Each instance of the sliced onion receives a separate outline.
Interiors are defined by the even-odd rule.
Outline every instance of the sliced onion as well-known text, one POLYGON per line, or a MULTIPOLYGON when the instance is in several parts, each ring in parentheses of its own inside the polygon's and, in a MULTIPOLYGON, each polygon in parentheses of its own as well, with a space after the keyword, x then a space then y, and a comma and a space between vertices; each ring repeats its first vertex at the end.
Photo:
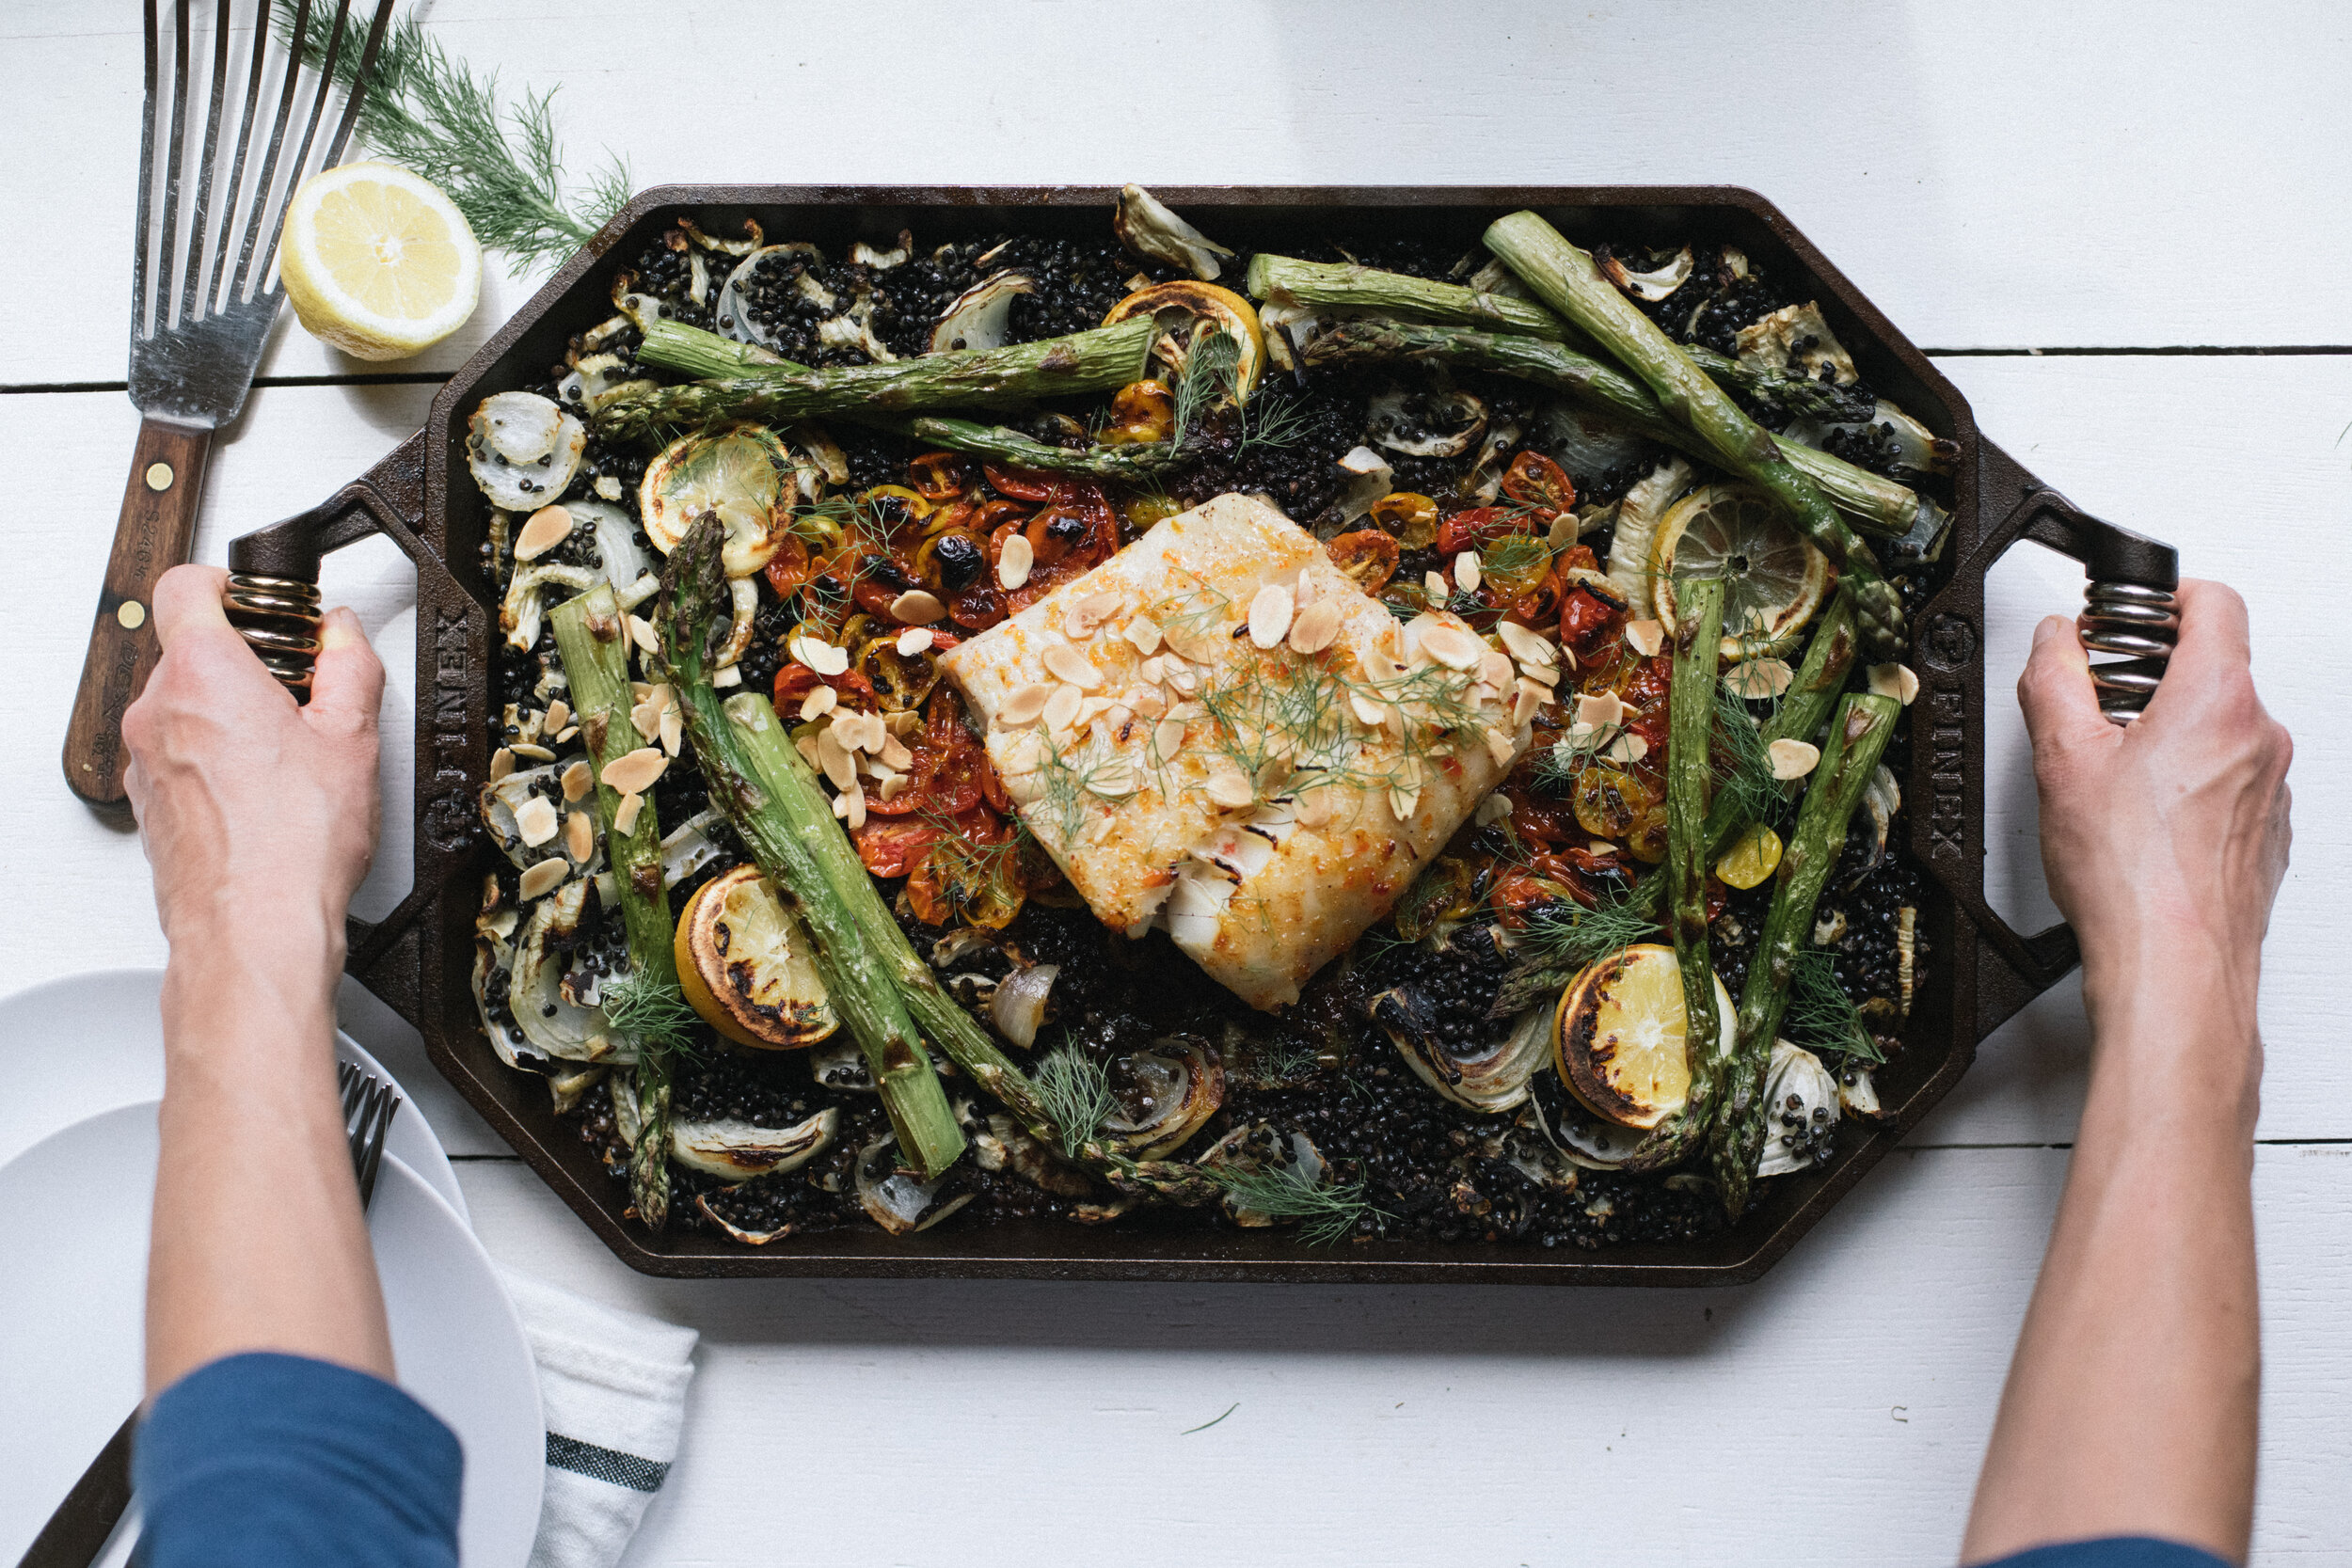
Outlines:
POLYGON ((585 425, 547 398, 529 392, 505 392, 485 399, 470 419, 467 447, 469 468, 492 504, 508 511, 530 512, 556 500, 569 484, 585 448, 585 425), (526 458, 512 454, 530 451, 526 458))
POLYGON ((892 1235, 903 1235, 928 1228, 943 1220, 971 1201, 974 1195, 966 1193, 933 1208, 942 1181, 923 1182, 898 1169, 895 1135, 887 1135, 861 1150, 856 1166, 856 1187, 862 1205, 875 1221, 892 1235))
POLYGON ((1121 244, 1134 255, 1183 268, 1196 278, 1212 282, 1221 275, 1220 257, 1232 257, 1234 251, 1214 242, 1140 186, 1130 182, 1120 193, 1114 214, 1114 230, 1121 244))
POLYGON ((585 521, 593 531, 604 574, 617 593, 630 588, 656 564, 635 542, 636 525, 626 511, 618 505, 599 500, 582 499, 564 503, 575 518, 575 527, 585 521))
POLYGON ((798 256, 808 263, 822 263, 822 255, 815 245, 802 241, 754 249, 734 267, 720 292, 713 315, 718 332, 733 341, 774 348, 779 342, 773 326, 753 323, 743 303, 741 287, 771 260, 798 256))
POLYGON ((1151 1049, 1120 1054, 1111 1062, 1112 1084, 1119 1105, 1103 1125, 1111 1141, 1136 1159, 1158 1159, 1172 1153, 1208 1120, 1223 1103, 1225 1075, 1216 1055, 1203 1043, 1187 1039, 1167 1038, 1155 1042, 1151 1049))
POLYGON ((660 844, 660 855, 665 889, 672 887, 718 858, 719 851, 707 836, 707 830, 719 824, 723 818, 716 809, 707 809, 687 819, 663 837, 660 844))
POLYGON ((990 1006, 992 1022, 1007 1040, 1022 1050, 1032 1047, 1044 1018, 1050 990, 1060 970, 1057 964, 1038 964, 1015 971, 998 984, 990 1006))
POLYGON ((761 1128, 737 1119, 675 1123, 673 1135, 674 1158, 684 1166, 713 1176, 738 1180, 797 1169, 830 1144, 838 1127, 839 1108, 830 1107, 788 1129, 761 1128))
POLYGON ((961 293, 943 314, 930 335, 929 347, 931 352, 994 349, 1003 346, 1009 328, 1009 312, 1014 297, 1035 292, 1035 278, 1018 270, 1006 270, 991 276, 961 293))
POLYGON ((1816 1055, 1783 1039, 1774 1040, 1765 1085, 1766 1137, 1756 1175, 1765 1177, 1808 1170, 1821 1163, 1819 1153, 1841 1115, 1841 1096, 1836 1080, 1816 1055))
POLYGON ((1395 387, 1372 398, 1367 406, 1367 427, 1378 445, 1417 457, 1455 457, 1470 450, 1486 429, 1487 410, 1483 401, 1469 393, 1454 389, 1417 391, 1395 387))
POLYGON ((1350 476, 1338 502, 1341 521, 1351 524, 1368 515, 1373 505, 1393 490, 1393 471, 1390 465, 1369 447, 1358 446, 1339 460, 1339 467, 1350 476))

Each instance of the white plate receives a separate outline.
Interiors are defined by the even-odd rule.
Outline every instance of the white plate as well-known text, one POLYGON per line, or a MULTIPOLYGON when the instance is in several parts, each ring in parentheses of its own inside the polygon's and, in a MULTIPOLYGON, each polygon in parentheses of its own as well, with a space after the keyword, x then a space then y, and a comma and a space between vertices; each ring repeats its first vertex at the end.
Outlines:
MULTIPOLYGON (((8 1350, 0 1357, 0 1562, 15 1562, 54 1508, 142 1393, 142 1318, 149 1220, 157 1156, 154 1102, 106 1111, 40 1141, 0 1170, 0 1312, 8 1350)), ((519 1322, 488 1259, 463 1219, 422 1180, 396 1159, 386 1159, 368 1215, 401 1384, 456 1432, 466 1451, 460 1558, 471 1568, 516 1568, 528 1560, 536 1529, 545 1471, 545 1433, 534 1365, 519 1322)))
MULTIPOLYGON (((163 971, 153 969, 125 969, 72 974, 0 999, 0 1164, 52 1133, 110 1109, 158 1101, 164 1092, 164 1065, 159 1011, 163 971)), ((388 1136, 387 1152, 427 1181, 463 1218, 470 1219, 468 1206, 439 1141, 404 1089, 404 1104, 388 1136)), ((337 1053, 389 1082, 392 1076, 363 1049, 339 1031, 337 1053)))

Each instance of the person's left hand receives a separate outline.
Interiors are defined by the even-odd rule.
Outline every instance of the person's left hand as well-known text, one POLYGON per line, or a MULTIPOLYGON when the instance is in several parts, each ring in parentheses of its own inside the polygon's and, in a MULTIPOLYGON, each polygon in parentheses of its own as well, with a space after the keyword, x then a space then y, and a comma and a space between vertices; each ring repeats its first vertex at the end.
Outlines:
POLYGON ((299 706, 227 622, 221 606, 225 574, 215 567, 182 565, 161 578, 152 601, 163 657, 120 726, 131 758, 125 783, 152 868, 160 924, 172 942, 262 927, 281 942, 315 929, 339 963, 346 905, 372 863, 378 830, 377 718, 385 673, 351 610, 338 607, 324 618, 311 701, 299 706))

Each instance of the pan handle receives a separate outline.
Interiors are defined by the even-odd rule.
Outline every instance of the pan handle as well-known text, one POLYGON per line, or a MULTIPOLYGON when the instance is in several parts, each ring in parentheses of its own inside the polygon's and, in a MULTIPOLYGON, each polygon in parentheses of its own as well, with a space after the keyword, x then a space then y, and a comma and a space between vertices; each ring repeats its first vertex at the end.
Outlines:
POLYGON ((1914 855, 1950 894, 1991 947, 1979 952, 1977 1037, 1981 1038, 2075 967, 2081 957, 2075 933, 2063 922, 2034 933, 2018 933, 1990 907, 1983 895, 1985 795, 1983 762, 1984 674, 1981 627, 1984 582, 1993 563, 2022 539, 2044 545, 2084 564, 2089 591, 2080 625, 2087 647, 2136 655, 2124 664, 2093 665, 2093 677, 2111 721, 2123 724, 2138 714, 2160 676, 2177 622, 2170 615, 2172 592, 2178 585, 2177 553, 2170 546, 2085 514, 1993 449, 1987 452, 1988 481, 1996 463, 2024 481, 2024 495, 2000 524, 1985 536, 1917 619, 1920 713, 1914 724, 1911 791, 1913 844, 1914 855), (2113 605, 2148 607, 2121 630, 2137 641, 2119 645, 2113 605))
POLYGON ((449 882, 473 861, 473 816, 468 754, 483 746, 477 672, 486 666, 486 616, 421 532, 425 509, 424 435, 421 431, 317 507, 230 542, 225 606, 229 618, 299 701, 307 699, 317 643, 319 566, 325 556, 376 533, 387 535, 408 556, 418 574, 418 702, 432 706, 436 723, 421 727, 417 776, 415 876, 409 894, 379 923, 347 916, 346 970, 413 1025, 421 1022, 424 917, 449 882))

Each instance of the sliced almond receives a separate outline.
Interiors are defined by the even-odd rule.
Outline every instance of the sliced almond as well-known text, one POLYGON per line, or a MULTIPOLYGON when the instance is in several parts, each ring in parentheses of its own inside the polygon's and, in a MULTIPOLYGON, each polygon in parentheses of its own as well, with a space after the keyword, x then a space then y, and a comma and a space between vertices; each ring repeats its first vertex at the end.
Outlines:
POLYGON ((1549 693, 1538 684, 1522 678, 1518 682, 1511 715, 1511 722, 1515 728, 1528 723, 1548 700, 1549 693))
POLYGON ((1248 617, 1250 640, 1260 650, 1270 650, 1280 645, 1287 637, 1295 612, 1295 598, 1287 588, 1278 583, 1269 583, 1260 588, 1251 600, 1248 617))
POLYGON ((923 625, 940 620, 946 613, 946 608, 940 599, 927 591, 916 589, 900 594, 889 604, 888 612, 893 619, 909 626, 923 625))
POLYGON ((1643 619, 1630 622, 1624 628, 1624 639, 1637 653, 1645 657, 1655 656, 1663 644, 1663 627, 1660 621, 1653 619, 1643 619))
POLYGON ((1081 702, 1074 722, 1074 727, 1083 728, 1092 723, 1094 720, 1107 713, 1114 706, 1113 699, 1098 696, 1088 696, 1081 702))
POLYGON ((632 751, 607 764, 599 775, 601 783, 622 794, 644 794, 661 775, 671 759, 659 749, 644 747, 632 751))
POLYGON ((838 704, 838 692, 834 687, 820 685, 810 691, 803 701, 799 712, 800 719, 804 722, 817 721, 833 711, 838 704))
POLYGON ((1433 605, 1442 605, 1450 596, 1450 591, 1445 578, 1434 569, 1424 574, 1424 592, 1427 601, 1433 605))
POLYGON ((863 827, 867 816, 863 787, 854 781, 835 799, 835 808, 850 830, 854 831, 863 827))
POLYGON ((577 724, 571 724, 564 728, 554 736, 554 740, 558 745, 566 744, 579 735, 580 726, 577 724))
POLYGON ((1648 742, 1640 735, 1628 730, 1614 738, 1607 750, 1607 755, 1611 760, 1629 766, 1640 763, 1648 754, 1648 742))
POLYGON ((742 676, 739 663, 724 665, 712 675, 711 682, 715 689, 726 689, 738 687, 741 684, 742 676))
POLYGON ((516 742, 512 749, 516 757, 539 763, 554 762, 556 753, 547 746, 527 742, 516 742))
POLYGON ((1291 626, 1288 641, 1292 649, 1302 655, 1312 655, 1328 647, 1337 637, 1342 622, 1341 608, 1336 602, 1327 600, 1314 603, 1298 611, 1291 626))
POLYGON ((936 637, 929 626, 912 626, 899 634, 893 645, 900 657, 913 657, 930 650, 936 637))
POLYGON ((898 736, 886 735, 878 755, 881 762, 886 767, 899 772, 910 771, 914 764, 912 752, 898 736))
POLYGON ((881 782, 877 792, 881 800, 886 803, 891 802, 909 786, 910 782, 908 778, 902 775, 897 775, 881 782))
POLYGON ((1482 733, 1491 756, 1498 766, 1507 766, 1512 760, 1517 748, 1516 734, 1498 728, 1486 728, 1482 733))
POLYGON ((1444 622, 1434 622, 1422 626, 1418 645, 1435 660, 1452 670, 1467 672, 1476 669, 1488 651, 1483 641, 1468 629, 1444 622))
POLYGON ((535 847, 553 838, 561 826, 559 816, 551 802, 534 794, 513 811, 518 834, 525 847, 535 847))
POLYGON ((855 783, 855 764, 836 732, 836 726, 830 725, 817 733, 818 767, 837 790, 846 790, 855 783))
POLYGON ((513 554, 517 561, 530 561, 541 556, 569 537, 574 528, 574 515, 562 505, 548 505, 532 514, 516 535, 513 554))
POLYGON ((1517 662, 1523 666, 1556 666, 1556 651, 1553 644, 1537 633, 1516 622, 1504 621, 1498 624, 1496 629, 1506 650, 1517 662))
POLYGON ((576 810, 567 816, 564 827, 565 847, 572 860, 580 863, 586 863, 595 851, 595 831, 592 813, 584 810, 576 810))
POLYGON ((1295 820, 1299 827, 1312 829, 1324 827, 1332 819, 1334 809, 1329 786, 1316 786, 1298 793, 1295 800, 1295 820))
POLYGON ((585 760, 574 760, 559 777, 565 801, 577 801, 585 796, 595 784, 593 770, 585 760))
POLYGON ((796 749, 812 768, 820 768, 818 746, 816 734, 804 734, 795 737, 794 744, 796 749))
POLYGON ((1452 563, 1454 581, 1462 592, 1475 592, 1480 587, 1483 575, 1479 552, 1467 550, 1456 555, 1452 563))
POLYGON ((1604 693, 1581 695, 1578 700, 1576 715, 1577 721, 1597 731, 1613 727, 1625 721, 1625 706, 1616 693, 1604 693))
POLYGON ((1392 814, 1400 822, 1409 820, 1417 807, 1420 791, 1418 786, 1406 789, 1391 784, 1387 793, 1388 803, 1392 814))
POLYGON ((1068 607, 1064 616, 1064 628, 1073 640, 1083 641, 1092 638, 1100 629, 1124 605, 1122 595, 1113 592, 1103 592, 1076 600, 1068 607))
POLYGON ((660 707, 651 699, 634 705, 630 710, 631 724, 643 738, 650 742, 659 738, 660 707))
POLYGON ((515 771, 516 759, 514 751, 508 747, 501 747, 493 753, 489 766, 488 780, 493 784, 503 781, 515 771))
POLYGON ((623 795, 615 809, 613 818, 613 831, 625 837, 632 833, 644 801, 644 796, 639 794, 623 795))
POLYGON ((1556 689, 1562 673, 1557 665, 1533 664, 1519 665, 1520 678, 1538 682, 1548 689, 1556 689))
POLYGON ((564 880, 571 866, 566 860, 557 857, 536 863, 522 873, 518 886, 519 896, 526 900, 539 897, 550 892, 564 880))
POLYGON ((1066 731, 1073 726, 1084 697, 1083 691, 1074 684, 1063 683, 1056 688, 1045 703, 1042 716, 1048 731, 1066 731))
POLYGON ((1157 623, 1145 615, 1137 615, 1131 620, 1123 629, 1122 636, 1142 656, 1149 657, 1155 653, 1162 641, 1162 631, 1157 623))
POLYGON ((1515 678, 1515 667, 1507 655, 1499 650, 1487 648, 1482 654, 1478 666, 1478 680, 1499 691, 1509 689, 1515 678))
POLYGON ((1784 738, 1772 741, 1767 749, 1773 777, 1778 780, 1788 781, 1805 777, 1819 765, 1820 754, 1818 747, 1801 740, 1784 738))
POLYGON ((1166 667, 1165 683, 1177 693, 1187 698, 1197 695, 1200 686, 1200 672, 1188 664, 1174 663, 1166 667))
POLYGON ((1153 732, 1153 748, 1162 759, 1172 759, 1182 752, 1187 729, 1186 721, 1173 718, 1164 718, 1156 725, 1153 732))
POLYGON ((1366 693, 1350 692, 1349 705, 1359 721, 1367 727, 1375 729, 1384 725, 1393 705, 1366 693))
POLYGON ((1134 712, 1149 719, 1158 719, 1168 711, 1168 704, 1165 695, 1155 687, 1139 686, 1132 689, 1122 696, 1121 702, 1134 712))
POLYGON ((660 645, 659 636, 652 625, 643 617, 631 614, 628 618, 628 624, 631 639, 640 649, 646 653, 659 653, 660 645))
POLYGON ((1045 648, 1041 659, 1046 671, 1060 680, 1084 691, 1097 690, 1104 682, 1102 673, 1080 648, 1067 642, 1055 642, 1045 648))
POLYGON ((999 705, 996 717, 1000 723, 1009 726, 1025 725, 1036 721, 1042 713, 1048 701, 1055 694, 1055 686, 1045 683, 1036 683, 1015 689, 999 705))
POLYGON ((1908 706, 1915 701, 1919 689, 1919 681, 1915 672, 1901 662, 1870 666, 1867 673, 1868 689, 1874 694, 1896 697, 1901 705, 1908 706))
POLYGON ((1201 787, 1204 795, 1215 804, 1230 809, 1242 809, 1255 803, 1256 792, 1252 782, 1224 759, 1220 758, 1213 766, 1201 787))
POLYGON ((542 734, 553 734, 563 731, 570 722, 570 710, 566 703, 560 698, 551 702, 547 709, 541 727, 542 734))
POLYGON ((999 586, 1009 591, 1020 589, 1027 581, 1034 562, 1034 550, 1025 533, 1015 532, 1008 538, 1001 551, 997 571, 999 586))
POLYGON ((1112 760, 1093 768, 1087 777, 1086 785, 1089 792, 1103 799, 1119 799, 1134 794, 1139 783, 1132 768, 1123 761, 1112 760))
POLYGON ((1580 522, 1573 513, 1564 512, 1554 517, 1547 531, 1547 540, 1555 552, 1566 549, 1576 543, 1581 531, 1580 522))
POLYGON ((675 706, 663 708, 659 722, 659 734, 662 749, 672 757, 678 755, 682 746, 682 713, 675 706))
POLYGON ((787 648, 795 659, 821 676, 840 675, 848 669, 850 657, 847 650, 812 638, 799 637, 791 640, 787 648))
POLYGON ((1733 666, 1724 676, 1724 687, 1736 696, 1747 700, 1764 700, 1780 696, 1787 691, 1793 678, 1793 671, 1786 661, 1775 657, 1756 657, 1733 666))
POLYGON ((885 716, 885 727, 892 735, 903 737, 913 734, 923 727, 923 716, 915 710, 902 710, 890 713, 885 716))

